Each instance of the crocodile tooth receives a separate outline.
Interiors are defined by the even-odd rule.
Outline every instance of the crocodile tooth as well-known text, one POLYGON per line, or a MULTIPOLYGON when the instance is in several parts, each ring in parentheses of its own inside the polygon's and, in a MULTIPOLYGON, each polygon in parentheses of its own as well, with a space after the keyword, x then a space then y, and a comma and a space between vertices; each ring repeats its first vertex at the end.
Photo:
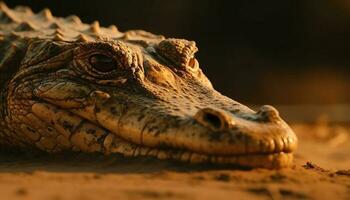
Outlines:
POLYGON ((51 21, 53 18, 51 11, 47 8, 44 8, 43 10, 38 13, 38 16, 48 21, 51 21))

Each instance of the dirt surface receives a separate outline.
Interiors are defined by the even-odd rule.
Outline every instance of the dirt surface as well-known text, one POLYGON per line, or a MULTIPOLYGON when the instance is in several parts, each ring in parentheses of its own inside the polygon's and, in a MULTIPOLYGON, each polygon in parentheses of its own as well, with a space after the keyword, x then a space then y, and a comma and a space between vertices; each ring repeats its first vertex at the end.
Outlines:
POLYGON ((75 155, 67 155, 51 156, 38 154, 24 155, 0 153, 0 199, 43 199, 47 200, 80 199, 84 200, 101 199, 105 200, 112 199, 197 199, 274 199, 350 199, 350 127, 334 125, 330 126, 322 122, 315 125, 292 125, 298 136, 300 141, 298 150, 295 155, 295 165, 288 169, 276 170, 255 169, 251 170, 234 169, 230 167, 219 168, 212 166, 190 166, 177 163, 145 159, 125 159, 118 157, 106 157, 97 155, 89 156, 79 154, 75 155))

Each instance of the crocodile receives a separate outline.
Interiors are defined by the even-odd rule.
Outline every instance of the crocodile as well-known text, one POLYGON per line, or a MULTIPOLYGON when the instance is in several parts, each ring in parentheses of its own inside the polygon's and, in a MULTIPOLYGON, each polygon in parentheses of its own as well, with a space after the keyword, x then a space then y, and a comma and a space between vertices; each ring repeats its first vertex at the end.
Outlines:
POLYGON ((56 17, 46 8, 36 14, 26 5, 10 8, 4 3, 0 3, 0 82, 1 86, 0 115, 0 146, 23 150, 27 152, 38 151, 51 153, 74 152, 121 155, 127 157, 142 157, 177 161, 185 163, 211 163, 215 165, 234 165, 252 168, 279 168, 291 166, 293 161, 293 152, 297 147, 297 137, 273 106, 264 105, 255 111, 217 92, 201 69, 195 55, 198 50, 194 41, 174 38, 168 38, 141 30, 131 30, 122 32, 114 25, 102 28, 97 20, 90 24, 83 23, 78 16, 56 17))

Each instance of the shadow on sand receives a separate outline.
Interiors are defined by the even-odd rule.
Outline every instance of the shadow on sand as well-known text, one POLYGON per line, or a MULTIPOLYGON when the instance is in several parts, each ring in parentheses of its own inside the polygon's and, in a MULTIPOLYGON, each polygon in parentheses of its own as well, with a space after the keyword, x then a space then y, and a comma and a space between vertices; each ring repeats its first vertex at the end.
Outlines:
POLYGON ((19 173, 17 172, 30 173, 37 171, 62 172, 83 172, 106 173, 121 173, 125 174, 142 173, 153 173, 165 171, 187 172, 196 171, 203 171, 223 169, 249 170, 249 169, 231 165, 220 165, 220 166, 209 164, 196 164, 182 163, 166 160, 160 160, 153 158, 138 157, 136 158, 127 158, 120 155, 111 155, 107 156, 99 154, 89 154, 68 152, 59 154, 50 154, 39 152, 24 152, 0 151, 0 173, 19 173))

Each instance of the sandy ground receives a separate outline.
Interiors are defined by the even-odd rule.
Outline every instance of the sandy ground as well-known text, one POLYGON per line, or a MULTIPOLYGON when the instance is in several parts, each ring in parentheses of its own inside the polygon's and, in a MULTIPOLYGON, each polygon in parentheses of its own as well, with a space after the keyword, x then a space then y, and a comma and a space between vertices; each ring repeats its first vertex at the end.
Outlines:
POLYGON ((314 125, 292 125, 298 135, 300 142, 299 148, 295 155, 295 165, 288 169, 276 170, 257 169, 251 170, 243 170, 228 168, 216 168, 212 166, 189 166, 176 163, 145 159, 125 159, 118 157, 105 157, 97 155, 92 156, 80 155, 62 155, 58 156, 34 155, 0 154, 0 199, 43 199, 48 200, 79 199, 84 200, 101 199, 105 200, 110 199, 199 199, 203 200, 210 199, 310 199, 350 199, 350 128, 345 126, 330 126, 324 123, 314 125))

